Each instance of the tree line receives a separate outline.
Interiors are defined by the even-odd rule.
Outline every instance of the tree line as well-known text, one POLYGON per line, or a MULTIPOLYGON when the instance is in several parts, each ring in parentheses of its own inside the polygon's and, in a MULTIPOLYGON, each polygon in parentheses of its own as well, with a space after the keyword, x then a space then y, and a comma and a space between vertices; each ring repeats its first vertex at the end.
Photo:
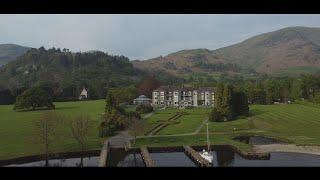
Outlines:
POLYGON ((106 97, 106 93, 108 88, 126 87, 131 85, 136 86, 144 75, 144 73, 134 68, 127 57, 110 55, 106 53, 98 51, 92 52, 81 52, 73 53, 66 49, 61 50, 53 48, 47 49, 42 47, 38 49, 33 48, 20 57, 4 66, 0 71, 0 104, 12 104, 18 95, 22 93, 23 91, 32 87, 40 87, 45 90, 52 97, 54 101, 61 101, 76 100, 84 87, 89 91, 90 99, 100 99, 106 97))

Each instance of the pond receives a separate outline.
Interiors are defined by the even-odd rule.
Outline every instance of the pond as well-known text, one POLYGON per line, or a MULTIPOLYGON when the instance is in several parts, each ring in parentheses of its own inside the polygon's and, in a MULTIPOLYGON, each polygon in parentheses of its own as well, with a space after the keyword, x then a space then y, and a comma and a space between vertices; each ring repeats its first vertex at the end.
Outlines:
MULTIPOLYGON (((49 166, 52 167, 80 167, 80 162, 81 158, 63 158, 59 159, 53 159, 49 160, 49 166)), ((12 164, 5 166, 8 167, 44 167, 45 165, 45 161, 43 160, 41 161, 37 161, 25 163, 17 164, 12 164)), ((99 160, 99 156, 92 156, 90 157, 84 157, 83 160, 83 166, 86 167, 93 167, 98 166, 99 160)))

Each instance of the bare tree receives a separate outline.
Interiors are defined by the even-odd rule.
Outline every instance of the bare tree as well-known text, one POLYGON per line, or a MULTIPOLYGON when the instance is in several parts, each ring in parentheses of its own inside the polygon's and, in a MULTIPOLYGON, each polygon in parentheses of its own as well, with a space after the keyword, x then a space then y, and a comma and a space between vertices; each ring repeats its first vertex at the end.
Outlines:
MULTIPOLYGON (((136 139, 138 134, 145 131, 146 127, 146 123, 142 120, 135 117, 131 117, 130 120, 131 120, 131 124, 130 124, 129 128, 134 137, 133 142, 134 140, 133 145, 135 148, 136 144, 136 139)), ((136 155, 136 153, 134 153, 134 157, 135 165, 137 164, 136 155)))
POLYGON ((82 115, 80 115, 72 119, 70 126, 71 134, 72 138, 74 138, 77 142, 80 148, 80 156, 81 160, 80 165, 82 168, 83 164, 83 153, 86 149, 86 145, 89 133, 90 125, 90 119, 88 116, 82 115))
POLYGON ((43 152, 45 156, 45 166, 49 166, 49 155, 51 146, 53 143, 58 137, 57 130, 57 126, 61 119, 60 118, 62 117, 58 116, 55 112, 49 111, 51 112, 46 112, 39 117, 41 118, 36 119, 34 125, 35 123, 35 142, 42 145, 43 149, 43 152))
POLYGON ((132 133, 134 137, 134 141, 133 143, 135 147, 136 139, 137 135, 142 132, 144 132, 144 131, 146 128, 146 123, 144 121, 133 117, 132 119, 131 117, 131 123, 129 128, 132 133))

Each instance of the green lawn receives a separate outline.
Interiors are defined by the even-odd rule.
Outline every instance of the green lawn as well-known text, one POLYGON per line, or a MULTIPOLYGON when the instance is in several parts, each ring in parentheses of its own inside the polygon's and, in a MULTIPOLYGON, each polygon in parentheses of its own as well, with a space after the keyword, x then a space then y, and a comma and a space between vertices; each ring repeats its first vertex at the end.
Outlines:
POLYGON ((291 141, 298 144, 320 144, 320 108, 315 107, 306 105, 298 104, 291 104, 289 105, 259 105, 251 106, 252 112, 254 115, 251 120, 253 125, 256 129, 265 131, 267 134, 281 137, 286 138, 291 141))
MULTIPOLYGON (((254 105, 250 106, 251 117, 245 118, 240 118, 236 120, 227 122, 209 122, 210 138, 211 144, 230 144, 238 147, 245 151, 250 149, 250 145, 245 144, 232 140, 233 136, 248 134, 257 134, 270 136, 282 139, 297 144, 315 144, 320 145, 320 106, 309 103, 300 102, 296 104, 284 105, 254 105)), ((46 111, 45 110, 24 112, 16 112, 12 110, 12 106, 2 106, 0 108, 0 159, 6 159, 30 155, 35 155, 41 153, 41 147, 33 142, 35 135, 33 121, 46 111)), ((65 117, 65 122, 60 125, 59 131, 61 136, 60 140, 54 146, 54 152, 69 151, 77 151, 77 144, 70 136, 68 121, 74 116, 82 113, 89 115, 92 119, 92 124, 89 139, 89 149, 100 149, 102 140, 98 135, 97 127, 100 121, 100 116, 104 109, 105 104, 104 100, 99 100, 95 101, 67 102, 55 103, 56 107, 55 111, 65 117)), ((181 116, 177 121, 171 123, 166 127, 159 131, 158 135, 170 135, 194 132, 204 120, 211 109, 203 109, 199 108, 179 110, 171 108, 164 110, 157 109, 152 116, 145 120, 145 124, 149 128, 170 118, 177 112, 186 112, 189 114, 181 116)), ((201 130, 199 134, 177 137, 164 137, 137 139, 137 145, 156 146, 196 145, 204 145, 206 142, 206 129, 205 125, 201 130)), ((140 135, 145 134, 142 130, 140 135)), ((127 110, 133 110, 133 108, 127 110)))
MULTIPOLYGON (((254 105, 250 106, 251 116, 247 118, 243 117, 233 121, 225 122, 209 122, 210 137, 213 144, 231 144, 239 146, 238 142, 233 142, 232 137, 240 135, 251 134, 270 136, 296 144, 309 144, 320 145, 320 107, 311 103, 300 103, 295 104, 283 105, 254 105)), ((136 141, 140 145, 156 146, 171 145, 179 145, 188 144, 192 145, 205 144, 206 130, 206 125, 201 130, 199 134, 191 136, 175 137, 162 137, 143 139, 136 141)), ((209 110, 203 110, 202 114, 198 108, 197 112, 191 112, 187 110, 190 115, 184 116, 180 119, 180 123, 174 124, 170 124, 158 133, 163 135, 168 134, 176 134, 193 132, 205 116, 204 112, 209 110)), ((161 114, 164 114, 168 111, 164 110, 161 114)), ((154 121, 155 117, 150 117, 154 121)))
POLYGON ((145 120, 146 128, 138 134, 142 135, 150 129, 155 126, 162 122, 166 121, 171 117, 175 115, 175 113, 180 112, 186 112, 189 114, 181 116, 177 121, 170 123, 170 125, 162 129, 158 134, 162 135, 167 134, 172 134, 189 133, 194 132, 196 129, 202 122, 210 111, 210 109, 197 108, 191 109, 182 109, 168 108, 164 110, 158 109, 157 109, 152 116, 145 120))
MULTIPOLYGON (((35 155, 41 153, 41 149, 40 145, 36 144, 33 140, 36 135, 34 133, 34 120, 40 116, 45 110, 22 112, 15 112, 12 105, 1 105, 0 108, 0 155, 0 159, 6 159, 30 155, 35 155)), ((66 121, 58 127, 61 137, 58 142, 54 145, 54 152, 65 151, 77 151, 77 143, 70 137, 70 133, 68 123, 71 117, 81 114, 87 114, 92 120, 91 128, 89 138, 89 143, 88 145, 89 149, 100 149, 102 140, 98 136, 98 132, 97 128, 100 121, 101 114, 104 110, 105 103, 104 100, 99 100, 95 101, 67 102, 61 102, 53 103, 57 106, 54 111, 65 117, 66 121)))
POLYGON ((188 114, 181 117, 180 117, 176 123, 173 123, 161 130, 158 134, 163 135, 168 134, 166 135, 177 134, 190 133, 194 132, 197 128, 197 127, 201 125, 201 124, 207 116, 208 118, 208 114, 210 111, 210 109, 206 109, 196 108, 197 109, 183 110, 179 110, 182 111, 188 112, 188 114))

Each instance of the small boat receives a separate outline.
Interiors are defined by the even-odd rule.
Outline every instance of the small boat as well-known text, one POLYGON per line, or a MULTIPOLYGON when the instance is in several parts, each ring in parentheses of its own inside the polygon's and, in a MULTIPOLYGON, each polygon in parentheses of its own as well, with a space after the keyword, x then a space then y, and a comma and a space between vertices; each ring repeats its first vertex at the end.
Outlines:
POLYGON ((203 152, 200 153, 201 157, 202 157, 208 161, 210 163, 212 163, 213 159, 213 155, 212 152, 207 151, 203 149, 203 152))
POLYGON ((209 136, 208 129, 208 123, 206 124, 207 126, 207 152, 204 148, 203 151, 200 153, 201 157, 202 157, 208 161, 208 162, 212 163, 213 159, 213 152, 211 151, 210 150, 209 136))

